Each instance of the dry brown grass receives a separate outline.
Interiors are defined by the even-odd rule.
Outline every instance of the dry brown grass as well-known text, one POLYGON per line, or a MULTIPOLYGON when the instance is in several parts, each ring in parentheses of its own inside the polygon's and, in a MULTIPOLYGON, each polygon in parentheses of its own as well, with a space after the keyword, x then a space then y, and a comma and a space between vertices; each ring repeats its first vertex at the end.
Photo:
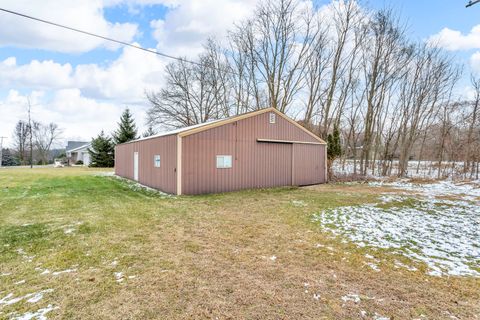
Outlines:
MULTIPOLYGON (((63 262, 44 260, 43 263, 70 265, 75 262, 79 263, 78 272, 62 276, 57 279, 31 277, 38 287, 55 287, 54 295, 44 299, 60 308, 47 315, 52 318, 79 319, 359 319, 363 310, 370 319, 377 313, 392 319, 411 319, 424 314, 430 319, 446 319, 453 315, 463 319, 477 319, 480 312, 480 279, 458 277, 442 278, 427 276, 425 266, 416 264, 420 271, 414 272, 394 268, 393 259, 403 259, 384 251, 365 248, 361 249, 332 237, 311 221, 311 215, 326 207, 372 201, 379 192, 392 191, 360 185, 325 185, 298 189, 279 189, 171 199, 148 195, 139 198, 127 190, 122 192, 115 201, 122 201, 121 205, 104 201, 95 204, 98 212, 114 208, 122 213, 105 222, 98 215, 91 218, 99 225, 108 222, 109 226, 70 238, 70 253, 62 254, 63 262), (380 272, 376 272, 367 267, 365 253, 373 254, 379 261, 380 272), (348 293, 360 294, 361 301, 357 303, 341 300, 348 293), (126 279, 121 283, 115 282, 112 275, 115 270, 124 272, 126 279), (303 201, 305 206, 292 205, 293 200, 303 201), (109 264, 115 257, 118 262, 116 267, 109 264), (87 249, 91 254, 87 261, 84 254, 87 249), (128 220, 123 224, 117 219, 128 220), (131 280, 127 275, 136 275, 131 280)), ((21 260, 7 260, 1 271, 22 272, 21 260)), ((0 289, 3 293, 14 290, 13 286, 0 289)), ((60 249, 54 246, 48 246, 55 252, 60 249)), ((122 183, 111 179, 112 184, 122 183)))

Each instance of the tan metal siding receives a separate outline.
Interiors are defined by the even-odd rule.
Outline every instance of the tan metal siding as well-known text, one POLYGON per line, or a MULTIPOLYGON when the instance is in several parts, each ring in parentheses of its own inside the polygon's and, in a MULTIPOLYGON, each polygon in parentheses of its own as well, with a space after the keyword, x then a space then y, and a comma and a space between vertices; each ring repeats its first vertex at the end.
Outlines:
POLYGON ((169 193, 176 193, 176 171, 177 153, 176 149, 177 137, 174 135, 124 144, 116 146, 115 151, 115 174, 133 180, 133 156, 134 152, 138 152, 139 156, 139 177, 138 182, 144 185, 169 193), (159 168, 154 166, 154 155, 160 155, 161 160, 161 164, 159 168))
POLYGON ((293 171, 294 175, 293 180, 293 185, 310 185, 314 184, 325 183, 325 158, 324 154, 325 150, 325 145, 294 144, 293 147, 293 171))
MULTIPOLYGON (((292 185, 292 144, 256 142, 257 138, 295 141, 318 142, 316 139, 281 117, 277 115, 275 124, 269 124, 269 112, 190 135, 182 138, 182 193, 187 194, 213 193, 252 188, 292 185), (216 169, 216 155, 232 155, 233 165, 232 169, 216 169)), ((323 146, 317 146, 317 151, 321 153, 323 146)), ((318 157, 323 158, 325 154, 318 154, 318 157)))

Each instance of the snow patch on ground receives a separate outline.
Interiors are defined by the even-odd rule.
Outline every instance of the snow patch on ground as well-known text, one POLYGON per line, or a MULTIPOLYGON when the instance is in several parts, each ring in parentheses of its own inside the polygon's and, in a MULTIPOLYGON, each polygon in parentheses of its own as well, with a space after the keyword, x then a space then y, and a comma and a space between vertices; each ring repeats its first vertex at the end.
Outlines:
POLYGON ((348 302, 350 301, 355 303, 359 303, 361 300, 359 295, 358 294, 350 293, 346 295, 341 297, 341 298, 344 302, 348 302))
MULTIPOLYGON (((438 162, 434 161, 409 161, 407 169, 406 176, 410 178, 431 179, 439 179, 438 170, 438 162)), ((470 178, 470 174, 464 172, 464 162, 443 162, 440 171, 440 178, 447 179, 455 179, 470 178)), ((333 171, 335 176, 339 177, 353 175, 354 173, 359 174, 359 161, 356 162, 356 172, 354 169, 354 161, 347 159, 344 163, 340 160, 335 161, 332 166, 333 171)), ((377 160, 375 164, 375 171, 370 168, 367 169, 367 177, 372 178, 382 178, 382 161, 377 160)), ((398 160, 394 160, 392 164, 392 169, 389 176, 398 176, 398 169, 399 165, 398 160)))
POLYGON ((54 310, 59 309, 59 307, 55 307, 51 305, 46 306, 48 307, 42 308, 40 309, 35 312, 28 312, 21 315, 15 316, 14 315, 13 319, 20 320, 30 320, 32 319, 45 320, 47 319, 46 314, 54 310))
POLYGON ((23 257, 26 261, 31 262, 32 262, 35 257, 35 255, 30 256, 25 252, 23 248, 18 248, 16 251, 17 253, 23 257))
POLYGON ((123 272, 114 272, 114 275, 116 282, 123 282, 124 279, 123 272))
POLYGON ((25 300, 30 303, 35 303, 42 299, 44 294, 46 293, 50 293, 54 291, 53 289, 48 289, 37 292, 28 294, 24 296, 14 297, 14 294, 12 293, 7 294, 6 296, 1 299, 0 300, 0 306, 3 305, 11 305, 19 302, 23 300, 25 300))
MULTIPOLYGON (((76 269, 67 269, 65 270, 53 272, 52 273, 53 276, 62 275, 60 274, 69 273, 75 272, 78 270, 76 269)), ((45 270, 46 271, 49 269, 45 270)))
POLYGON ((404 264, 401 262, 397 260, 395 260, 394 263, 395 264, 395 268, 404 268, 408 270, 409 271, 417 271, 417 268, 415 267, 404 264))
MULTIPOLYGON (((321 224, 323 228, 330 231, 335 235, 346 237, 360 247, 370 246, 389 249, 394 248, 396 252, 404 255, 414 260, 426 263, 429 269, 429 274, 436 276, 448 275, 480 277, 480 188, 475 184, 470 183, 456 184, 448 181, 426 184, 414 184, 399 181, 392 183, 370 183, 371 186, 387 186, 416 193, 408 196, 402 196, 382 195, 378 204, 368 204, 357 206, 348 206, 325 210, 314 215, 313 219, 321 224)), ((408 270, 417 270, 412 267, 407 267, 408 270)), ((399 267, 403 267, 400 263, 395 264, 399 267)))
POLYGON ((293 206, 298 207, 304 207, 308 205, 304 202, 305 201, 300 200, 292 200, 291 203, 293 206))
POLYGON ((380 272, 381 270, 375 263, 369 262, 365 264, 367 265, 373 270, 377 272, 380 272))
POLYGON ((99 176, 115 176, 115 172, 113 171, 103 171, 101 172, 96 172, 92 175, 99 176))
POLYGON ((142 190, 162 196, 163 197, 174 198, 177 196, 172 195, 150 187, 131 180, 115 175, 113 175, 113 177, 125 183, 131 190, 136 191, 142 190))

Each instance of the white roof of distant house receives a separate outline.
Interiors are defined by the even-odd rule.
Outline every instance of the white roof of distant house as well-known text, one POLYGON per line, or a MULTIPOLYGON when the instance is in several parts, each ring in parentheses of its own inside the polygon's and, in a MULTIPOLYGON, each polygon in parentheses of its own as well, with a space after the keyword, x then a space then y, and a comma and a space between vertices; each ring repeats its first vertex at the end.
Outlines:
POLYGON ((90 145, 90 143, 86 143, 88 144, 85 144, 81 146, 75 148, 67 151, 68 152, 76 152, 81 150, 84 149, 88 148, 90 145))

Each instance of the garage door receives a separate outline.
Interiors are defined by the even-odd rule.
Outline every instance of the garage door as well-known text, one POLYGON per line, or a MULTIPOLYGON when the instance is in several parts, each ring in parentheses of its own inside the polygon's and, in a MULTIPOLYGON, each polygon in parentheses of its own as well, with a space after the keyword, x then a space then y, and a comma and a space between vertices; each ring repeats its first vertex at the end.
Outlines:
POLYGON ((323 183, 325 182, 325 159, 323 151, 324 146, 311 144, 293 144, 293 162, 292 166, 293 170, 293 178, 292 176, 293 185, 309 185, 323 183))
POLYGON ((256 150, 255 161, 257 163, 256 167, 254 180, 255 182, 255 187, 266 187, 287 186, 292 184, 292 144, 272 143, 259 143, 256 150))

